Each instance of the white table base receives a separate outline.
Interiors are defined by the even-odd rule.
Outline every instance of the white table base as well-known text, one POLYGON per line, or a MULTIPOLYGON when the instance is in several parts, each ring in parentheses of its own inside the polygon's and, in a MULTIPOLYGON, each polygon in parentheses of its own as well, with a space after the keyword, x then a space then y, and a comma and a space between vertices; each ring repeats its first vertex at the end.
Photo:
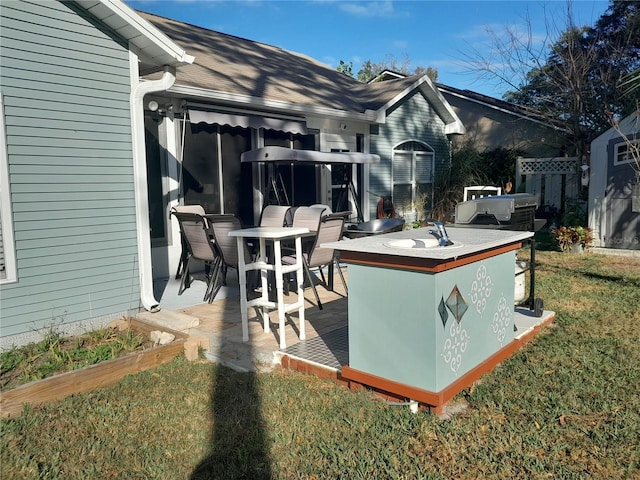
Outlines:
POLYGON ((300 235, 307 233, 308 229, 294 229, 286 227, 279 229, 268 229, 260 228, 240 230, 229 233, 237 238, 239 265, 240 297, 242 321, 242 335, 244 343, 249 341, 248 327, 248 308, 257 307, 262 309, 264 333, 270 332, 270 325, 269 310, 278 309, 279 338, 280 349, 286 349, 285 328, 285 319, 287 313, 298 310, 299 320, 299 338, 303 341, 306 337, 305 329, 304 300, 303 287, 304 275, 302 255, 302 241, 300 235), (247 271, 260 270, 262 296, 251 300, 247 300, 246 278, 247 271), (295 237, 296 264, 283 266, 282 264, 281 239, 295 237), (284 274, 296 272, 297 298, 294 303, 284 303, 284 274), (255 262, 245 263, 243 242, 245 237, 259 238, 259 255, 255 262), (276 290, 277 302, 269 301, 268 274, 272 270, 275 274, 276 290), (270 263, 267 258, 266 239, 272 240, 274 245, 274 264, 270 263), (273 231, 278 230, 278 235, 273 231))

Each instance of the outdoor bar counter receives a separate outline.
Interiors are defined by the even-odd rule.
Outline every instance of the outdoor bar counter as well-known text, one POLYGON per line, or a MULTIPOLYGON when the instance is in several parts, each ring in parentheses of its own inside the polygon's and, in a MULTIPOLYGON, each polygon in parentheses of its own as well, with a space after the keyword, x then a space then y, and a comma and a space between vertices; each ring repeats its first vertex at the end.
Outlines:
POLYGON ((428 405, 437 412, 448 401, 514 351, 514 269, 516 252, 533 232, 465 228, 446 226, 446 232, 453 245, 441 247, 429 227, 336 242, 326 245, 340 251, 340 262, 348 264, 348 313, 349 365, 342 367, 341 377, 394 395, 428 405))

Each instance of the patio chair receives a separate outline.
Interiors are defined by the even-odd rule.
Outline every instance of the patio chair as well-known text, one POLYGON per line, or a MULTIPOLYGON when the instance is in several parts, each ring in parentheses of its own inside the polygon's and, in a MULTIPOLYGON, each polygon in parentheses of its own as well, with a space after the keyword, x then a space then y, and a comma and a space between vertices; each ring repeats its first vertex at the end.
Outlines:
POLYGON ((285 226, 286 220, 287 215, 291 207, 287 206, 272 205, 268 205, 264 207, 262 212, 259 224, 262 227, 281 227, 285 226))
POLYGON ((327 207, 325 206, 300 206, 295 209, 292 226, 297 227, 307 228, 311 231, 316 231, 320 222, 320 220, 327 207))
MULTIPOLYGON (((229 231, 238 230, 242 228, 240 220, 235 216, 231 214, 211 214, 207 216, 217 252, 221 259, 220 267, 217 272, 217 277, 221 277, 221 283, 217 279, 214 285, 216 285, 211 297, 213 299, 223 284, 226 285, 226 276, 228 267, 238 270, 238 264, 239 260, 238 256, 237 241, 235 237, 229 236, 229 231)), ((250 263, 253 257, 246 242, 243 242, 245 262, 250 263)), ((252 288, 254 282, 247 281, 248 288, 252 288)))
MULTIPOLYGON (((170 215, 177 213, 194 213, 203 216, 205 215, 205 209, 200 205, 179 205, 171 208, 170 215)), ((178 267, 176 272, 175 279, 180 279, 184 271, 188 254, 187 247, 185 242, 184 235, 181 228, 180 235, 181 233, 181 239, 182 249, 178 267)))
MULTIPOLYGON (((260 227, 282 227, 287 226, 288 219, 291 215, 291 206, 268 205, 263 208, 259 224, 260 227)), ((254 256, 258 254, 259 249, 257 244, 251 244, 250 241, 249 246, 251 252, 254 256)), ((270 272, 269 279, 273 279, 272 271, 270 272)), ((271 256, 271 252, 269 248, 268 255, 271 256)))
MULTIPOLYGON (((343 236, 343 230, 345 219, 350 212, 343 212, 322 216, 315 228, 316 234, 311 249, 306 253, 303 252, 303 264, 306 276, 309 283, 313 290, 319 309, 323 309, 322 304, 319 298, 311 273, 311 268, 318 268, 325 289, 331 290, 324 276, 322 268, 326 266, 337 267, 345 292, 348 292, 346 283, 342 272, 338 263, 335 250, 331 248, 321 247, 320 245, 341 240, 343 236)), ((296 255, 288 255, 282 257, 282 262, 287 265, 292 265, 296 263, 296 255)))
POLYGON ((207 282, 207 286, 203 300, 211 302, 214 299, 212 293, 215 289, 215 282, 221 266, 222 260, 216 248, 212 239, 208 223, 204 217, 196 213, 187 213, 175 211, 172 212, 179 222, 181 232, 183 236, 186 253, 184 268, 178 294, 181 295, 190 285, 191 278, 190 274, 190 270, 193 260, 198 260, 204 262, 208 267, 205 271, 207 282))
MULTIPOLYGON (((306 228, 311 232, 316 232, 323 214, 327 213, 326 209, 327 207, 323 205, 319 206, 305 206, 295 207, 292 221, 291 226, 298 228, 306 228)), ((313 238, 302 238, 302 246, 303 252, 309 252, 313 244, 313 238)), ((292 252, 295 251, 294 245, 292 243, 288 243, 283 246, 283 250, 292 252)))

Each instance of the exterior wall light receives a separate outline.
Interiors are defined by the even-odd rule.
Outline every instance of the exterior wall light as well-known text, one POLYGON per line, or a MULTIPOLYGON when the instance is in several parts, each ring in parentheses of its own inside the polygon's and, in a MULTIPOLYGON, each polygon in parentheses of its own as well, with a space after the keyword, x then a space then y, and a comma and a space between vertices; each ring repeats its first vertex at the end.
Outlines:
POLYGON ((589 169, 590 169, 589 165, 584 164, 580 167, 582 171, 581 176, 581 182, 582 186, 588 186, 589 182, 589 169))

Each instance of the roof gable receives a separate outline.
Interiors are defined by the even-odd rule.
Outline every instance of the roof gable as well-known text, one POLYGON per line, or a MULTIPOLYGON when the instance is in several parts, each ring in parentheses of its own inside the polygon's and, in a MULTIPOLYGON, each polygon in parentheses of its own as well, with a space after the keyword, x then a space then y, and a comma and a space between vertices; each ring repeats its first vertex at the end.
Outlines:
POLYGON ((381 92, 393 92, 399 90, 392 98, 388 98, 384 104, 377 107, 377 111, 379 116, 385 115, 386 111, 418 91, 422 93, 436 112, 442 119, 446 126, 445 131, 446 134, 464 134, 465 130, 464 126, 452 108, 427 75, 420 76, 410 76, 393 80, 389 80, 371 83, 367 85, 370 93, 381 92), (388 88, 392 85, 402 87, 397 89, 388 88))
POLYGON ((592 145, 595 144, 606 143, 613 139, 623 139, 623 135, 629 140, 638 140, 640 137, 640 110, 639 110, 621 119, 616 126, 612 126, 598 136, 592 141, 592 145))

